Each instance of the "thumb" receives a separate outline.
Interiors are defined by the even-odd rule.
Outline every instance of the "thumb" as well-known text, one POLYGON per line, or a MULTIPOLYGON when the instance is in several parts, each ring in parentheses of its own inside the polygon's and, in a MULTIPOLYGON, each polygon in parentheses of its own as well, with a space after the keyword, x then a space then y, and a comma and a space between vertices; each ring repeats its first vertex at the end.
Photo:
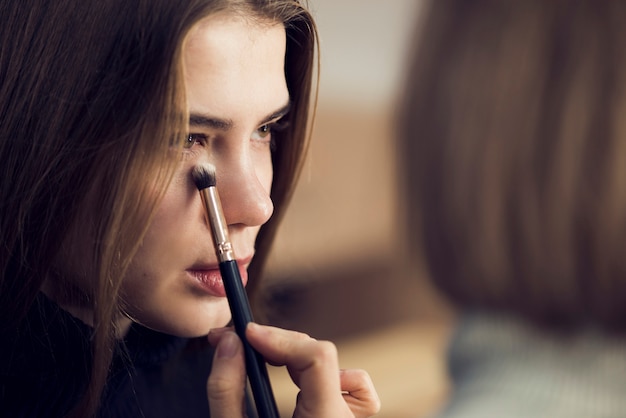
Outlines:
POLYGON ((207 386, 207 392, 211 416, 215 418, 235 418, 244 416, 244 399, 246 380, 244 355, 242 343, 234 332, 230 331, 224 333, 220 338, 216 348, 211 373, 208 379, 207 386))

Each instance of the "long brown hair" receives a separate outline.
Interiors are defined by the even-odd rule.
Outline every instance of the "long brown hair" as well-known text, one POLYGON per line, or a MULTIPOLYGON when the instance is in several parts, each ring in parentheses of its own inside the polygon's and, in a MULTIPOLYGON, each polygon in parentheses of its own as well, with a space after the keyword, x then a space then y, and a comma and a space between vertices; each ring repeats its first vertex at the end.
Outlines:
POLYGON ((610 328, 626 329, 626 259, 623 248, 626 241, 626 12, 626 3, 618 1, 556 1, 434 0, 424 17, 408 76, 399 131, 399 149, 407 206, 408 233, 416 255, 423 251, 432 280, 458 306, 515 312, 547 325, 561 326, 595 322, 610 328))
POLYGON ((61 246, 77 219, 85 216, 85 203, 90 193, 97 189, 95 211, 87 214, 94 229, 95 290, 90 302, 95 306, 92 383, 77 414, 86 416, 94 412, 108 373, 114 339, 114 318, 119 314, 118 295, 123 276, 148 226, 150 217, 159 197, 149 193, 145 179, 148 173, 165 190, 177 160, 171 157, 171 145, 186 132, 187 126, 182 67, 182 50, 187 32, 202 18, 219 10, 232 9, 286 24, 287 39, 286 76, 292 104, 287 129, 276 134, 276 150, 273 157, 275 177, 271 193, 276 214, 259 232, 256 257, 250 268, 251 283, 256 286, 272 240, 294 186, 308 144, 309 120, 317 37, 313 18, 297 0, 142 0, 131 2, 123 0, 90 1, 78 0, 6 0, 0 6, 3 23, 0 27, 0 158, 2 162, 0 240, 0 332, 16 326, 30 308, 44 280, 52 271, 61 246))

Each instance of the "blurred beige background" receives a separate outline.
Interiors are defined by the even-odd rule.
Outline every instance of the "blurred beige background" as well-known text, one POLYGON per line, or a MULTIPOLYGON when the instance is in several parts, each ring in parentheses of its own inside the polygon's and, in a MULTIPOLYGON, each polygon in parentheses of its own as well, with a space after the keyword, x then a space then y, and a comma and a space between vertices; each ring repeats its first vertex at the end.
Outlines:
MULTIPOLYGON (((316 18, 320 35, 322 67, 317 118, 311 152, 287 217, 281 228, 270 263, 264 297, 270 309, 268 320, 277 325, 306 332, 319 339, 331 339, 339 346, 341 367, 364 368, 370 372, 382 400, 381 418, 425 417, 436 410, 445 397, 447 382, 443 365, 443 352, 452 316, 416 270, 406 268, 402 258, 394 159, 393 117, 414 28, 418 23, 422 0, 310 0, 309 4, 316 18)), ((271 368, 272 379, 283 416, 289 417, 297 389, 291 384, 284 370, 271 368)))

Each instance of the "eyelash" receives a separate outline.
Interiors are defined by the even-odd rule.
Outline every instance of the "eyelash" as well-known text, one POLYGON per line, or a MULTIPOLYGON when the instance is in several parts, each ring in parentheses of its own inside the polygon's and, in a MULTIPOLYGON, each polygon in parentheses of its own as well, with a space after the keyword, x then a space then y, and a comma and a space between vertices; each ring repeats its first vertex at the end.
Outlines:
POLYGON ((189 133, 185 139, 184 141, 183 148, 188 149, 192 148, 193 146, 197 144, 204 145, 208 142, 208 138, 205 134, 195 133, 189 133))
MULTIPOLYGON (((270 136, 269 144, 272 151, 275 149, 275 139, 272 134, 276 132, 282 131, 287 127, 288 123, 282 119, 277 121, 262 125, 253 134, 253 136, 258 133, 260 138, 258 141, 261 141, 269 136, 270 136)), ((190 132, 184 140, 183 148, 190 149, 197 144, 204 146, 209 142, 209 138, 206 134, 200 133, 196 133, 190 132)))

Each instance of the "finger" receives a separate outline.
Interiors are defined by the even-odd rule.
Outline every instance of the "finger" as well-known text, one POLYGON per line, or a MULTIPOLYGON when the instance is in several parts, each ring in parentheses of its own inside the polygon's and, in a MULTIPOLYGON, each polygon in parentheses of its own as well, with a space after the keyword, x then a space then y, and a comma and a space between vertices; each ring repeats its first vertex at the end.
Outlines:
POLYGON ((262 326, 255 323, 249 323, 246 332, 248 340, 252 346, 264 356, 267 361, 276 366, 287 366, 296 384, 302 373, 306 371, 314 374, 323 373, 320 377, 325 376, 333 376, 332 380, 337 384, 333 389, 339 390, 337 349, 334 344, 328 341, 318 341, 302 333, 269 326, 262 326))
POLYGON ((381 403, 372 381, 368 373, 363 370, 349 369, 340 371, 340 382, 344 400, 351 410, 355 417, 369 417, 377 414, 380 410, 381 403))
POLYGON ((233 331, 233 327, 221 327, 219 328, 212 328, 209 333, 208 336, 209 343, 214 347, 216 347, 219 341, 224 334, 228 332, 232 332, 233 331))
POLYGON ((304 334, 251 323, 246 330, 248 341, 267 359, 273 364, 286 366, 295 384, 301 389, 297 407, 302 411, 317 411, 318 416, 326 416, 324 410, 329 413, 348 410, 341 396, 337 350, 333 343, 326 341, 318 341, 304 334))
POLYGON ((221 334, 218 339, 211 372, 207 382, 207 392, 210 410, 212 417, 243 417, 243 411, 246 376, 243 349, 242 343, 234 332, 230 331, 221 334))

